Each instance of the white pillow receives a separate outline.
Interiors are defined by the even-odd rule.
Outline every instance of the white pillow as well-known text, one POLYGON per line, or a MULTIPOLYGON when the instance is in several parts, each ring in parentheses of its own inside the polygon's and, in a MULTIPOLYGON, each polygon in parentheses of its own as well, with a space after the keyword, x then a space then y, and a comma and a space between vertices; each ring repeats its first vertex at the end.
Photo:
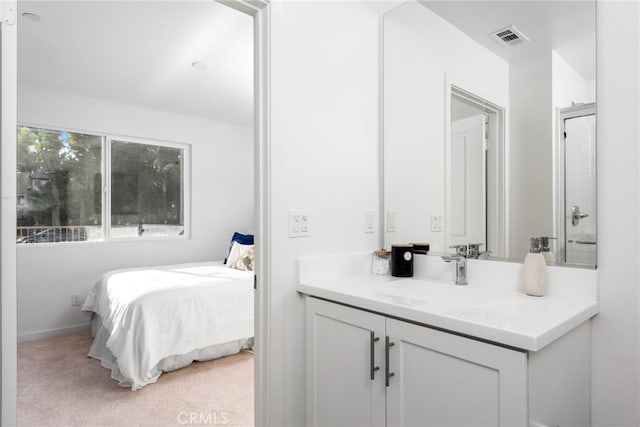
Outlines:
POLYGON ((231 251, 227 260, 227 266, 235 269, 249 271, 253 271, 254 251, 254 245, 244 245, 234 241, 232 246, 231 251))

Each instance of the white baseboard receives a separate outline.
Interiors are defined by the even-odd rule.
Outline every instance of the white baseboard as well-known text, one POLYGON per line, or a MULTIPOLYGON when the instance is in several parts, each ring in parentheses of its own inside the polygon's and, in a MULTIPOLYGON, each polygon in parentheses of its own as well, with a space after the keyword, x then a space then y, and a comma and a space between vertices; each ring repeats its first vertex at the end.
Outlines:
POLYGON ((17 339, 18 343, 32 341, 45 338, 49 338, 77 333, 91 330, 91 323, 83 324, 60 328, 44 330, 40 331, 24 333, 17 335, 17 339))

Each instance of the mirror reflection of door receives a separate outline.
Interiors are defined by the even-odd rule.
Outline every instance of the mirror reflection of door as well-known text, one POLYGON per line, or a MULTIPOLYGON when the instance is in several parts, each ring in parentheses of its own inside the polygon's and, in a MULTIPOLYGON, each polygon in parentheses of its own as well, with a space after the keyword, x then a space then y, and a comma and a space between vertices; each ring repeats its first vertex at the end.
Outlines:
POLYGON ((451 163, 450 168, 451 196, 449 231, 451 245, 478 243, 486 244, 486 161, 485 150, 486 146, 485 133, 485 114, 479 114, 464 119, 452 120, 451 127, 451 163))
POLYGON ((446 176, 448 200, 447 200, 445 225, 447 246, 463 244, 479 244, 481 252, 489 251, 491 255, 504 256, 504 183, 503 179, 504 173, 502 157, 504 152, 503 109, 471 93, 452 85, 451 90, 450 132, 449 145, 447 149, 447 171, 446 176))
POLYGON ((564 174, 564 240, 564 262, 574 264, 596 265, 596 185, 595 142, 596 138, 595 127, 596 120, 594 104, 578 106, 562 110, 560 117, 564 142, 564 174))

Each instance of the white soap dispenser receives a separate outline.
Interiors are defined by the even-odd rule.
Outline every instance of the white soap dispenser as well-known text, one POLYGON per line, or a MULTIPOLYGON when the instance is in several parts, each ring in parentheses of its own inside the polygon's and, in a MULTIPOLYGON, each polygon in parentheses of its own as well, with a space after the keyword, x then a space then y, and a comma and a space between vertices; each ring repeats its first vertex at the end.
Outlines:
POLYGON ((521 275, 521 288, 524 293, 531 296, 544 296, 547 291, 547 268, 545 258, 541 252, 541 238, 534 237, 530 239, 530 251, 525 258, 521 275))

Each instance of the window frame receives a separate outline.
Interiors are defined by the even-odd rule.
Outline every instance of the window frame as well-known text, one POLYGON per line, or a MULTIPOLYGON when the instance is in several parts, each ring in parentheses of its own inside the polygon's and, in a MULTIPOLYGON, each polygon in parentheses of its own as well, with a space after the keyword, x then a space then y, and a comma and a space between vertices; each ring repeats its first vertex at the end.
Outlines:
MULTIPOLYGON (((17 127, 27 127, 53 131, 84 134, 101 138, 101 160, 100 171, 102 175, 101 190, 102 209, 101 214, 102 239, 93 240, 64 242, 45 242, 32 245, 21 244, 17 243, 17 246, 44 246, 66 244, 90 244, 112 242, 133 242, 175 240, 190 240, 192 236, 191 221, 191 164, 192 160, 191 151, 191 144, 187 143, 164 140, 153 138, 131 136, 116 133, 95 131, 73 127, 59 126, 18 121, 17 127), (111 154, 113 141, 180 149, 183 153, 182 172, 182 207, 183 227, 184 231, 182 235, 173 236, 117 237, 112 236, 111 221, 111 154)), ((16 200, 15 208, 19 207, 16 200)))

